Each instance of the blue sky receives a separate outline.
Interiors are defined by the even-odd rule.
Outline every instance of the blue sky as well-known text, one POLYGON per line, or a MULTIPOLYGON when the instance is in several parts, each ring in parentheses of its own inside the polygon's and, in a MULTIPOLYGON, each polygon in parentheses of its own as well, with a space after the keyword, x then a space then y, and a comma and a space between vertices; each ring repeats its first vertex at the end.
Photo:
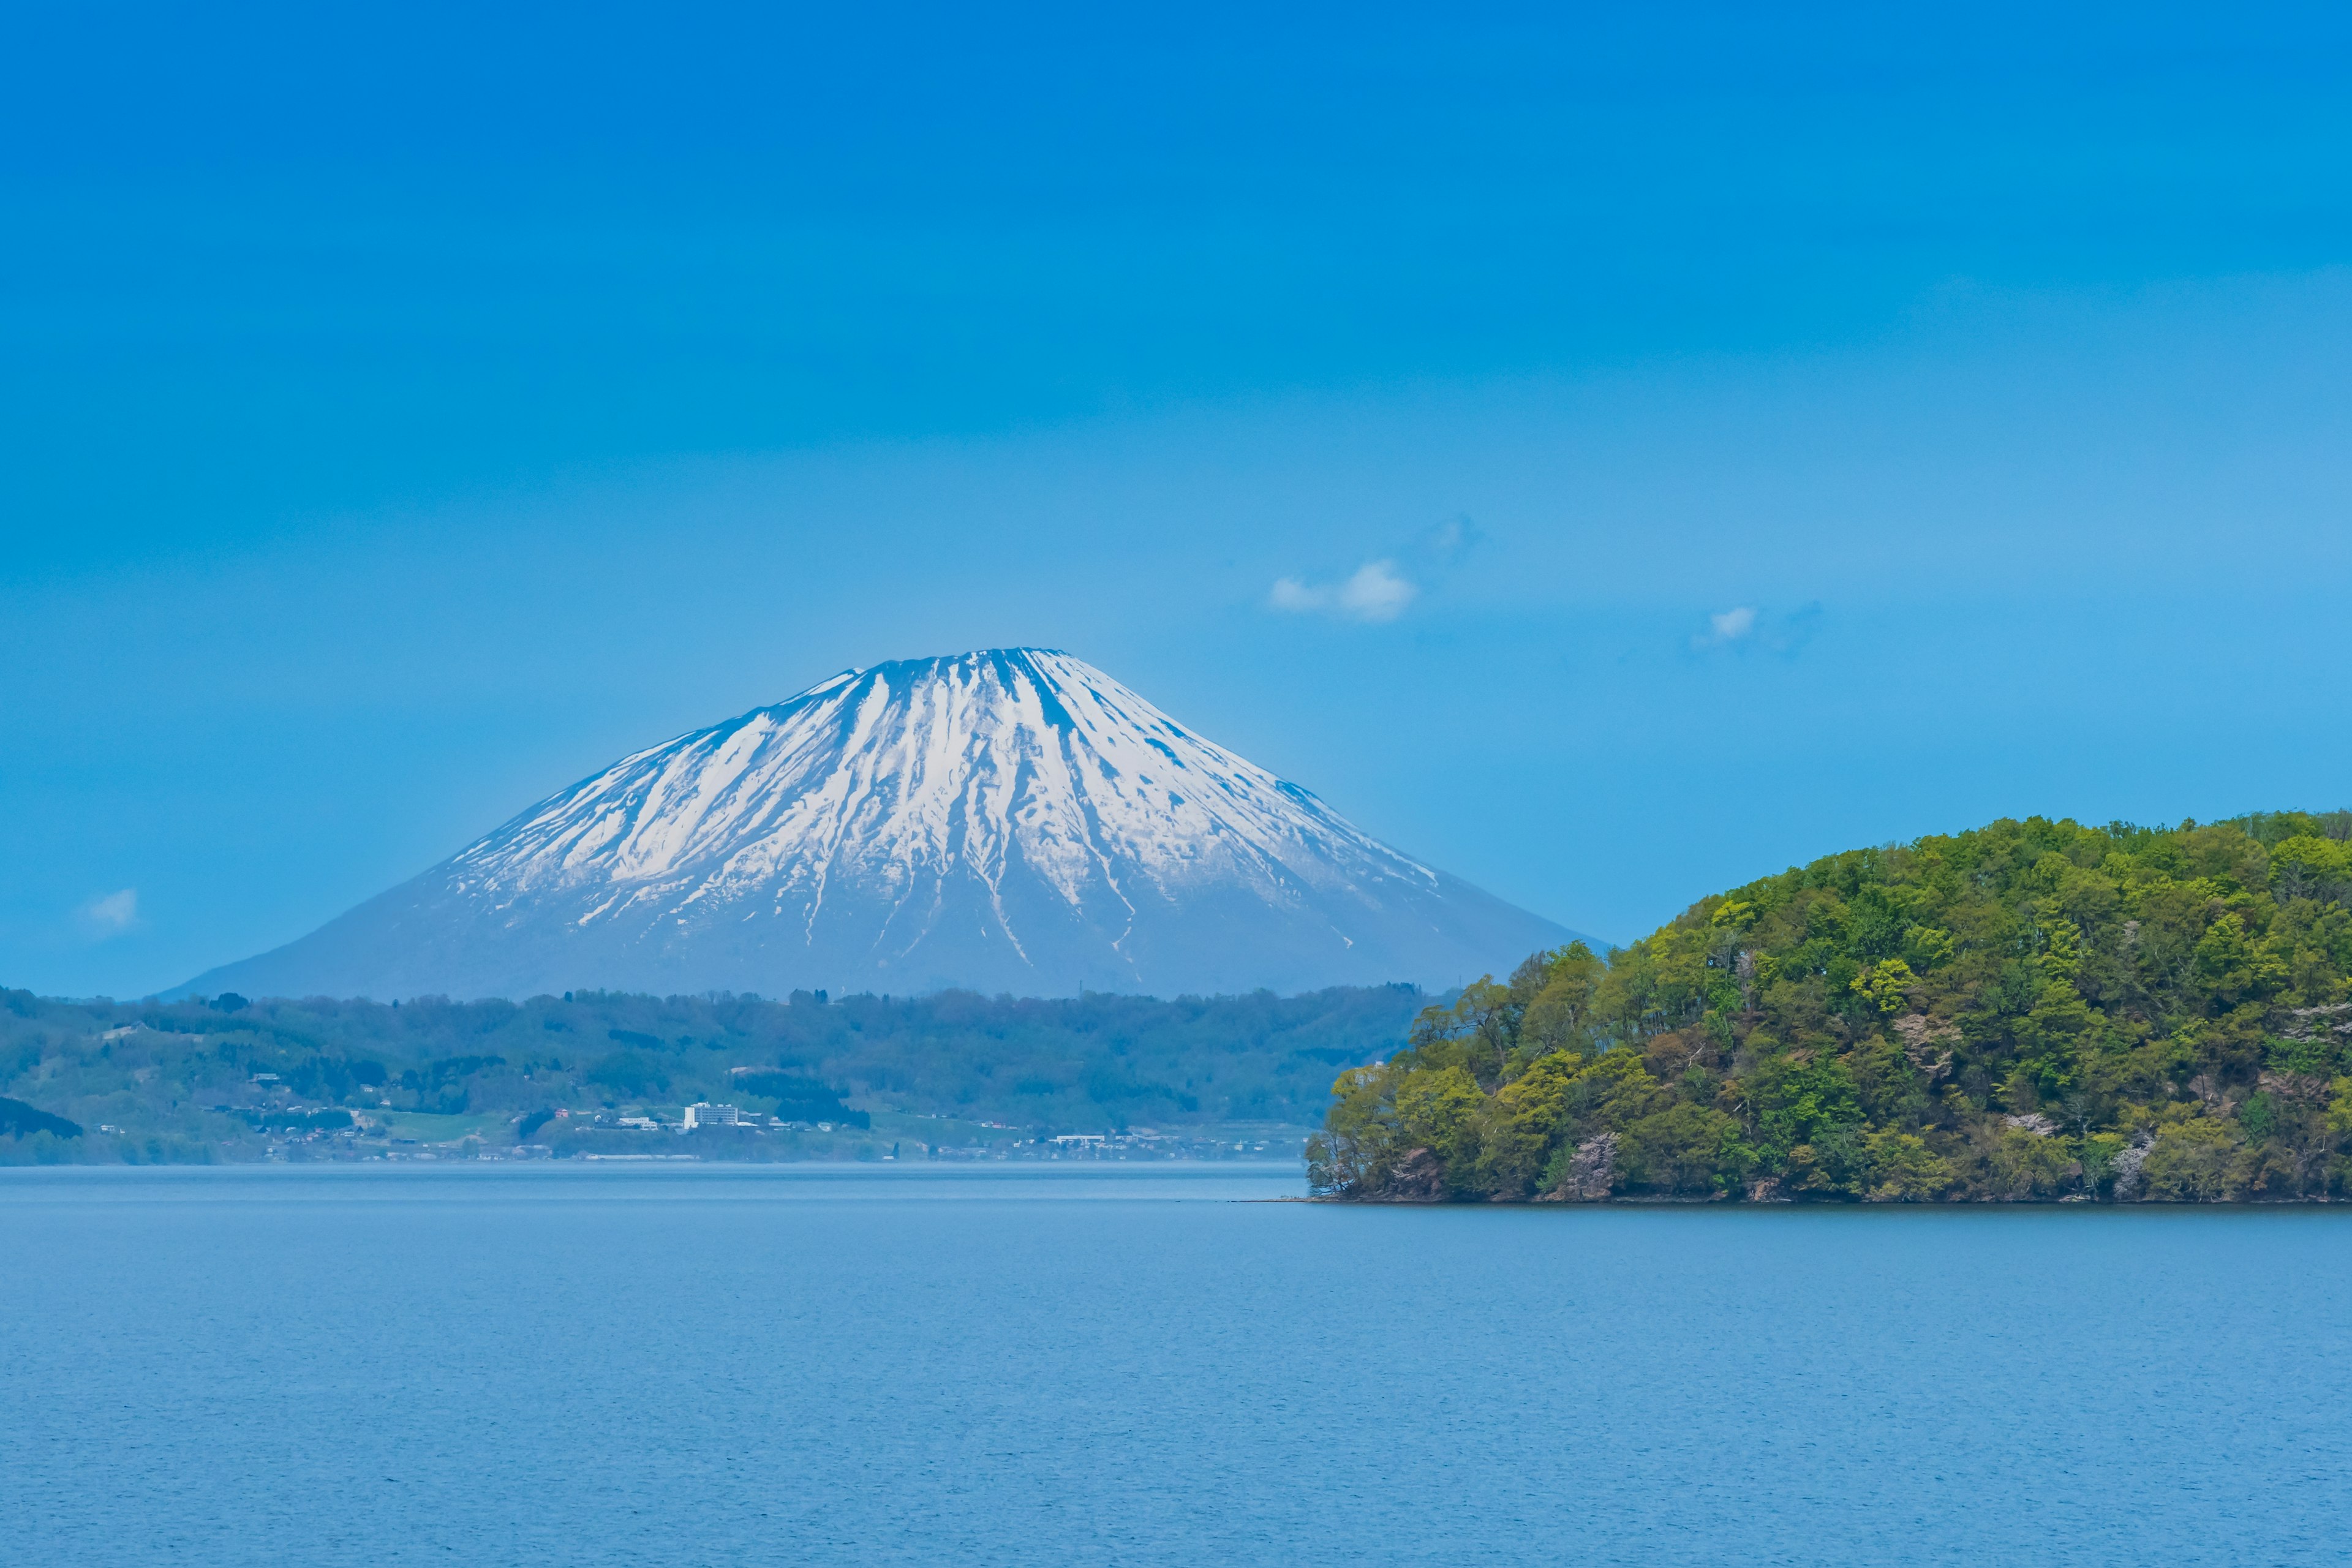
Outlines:
POLYGON ((0 31, 0 984, 136 995, 298 934, 621 752, 873 660, 1012 642, 1066 647, 1408 849, 1580 929, 1630 938, 1710 890, 1822 852, 2033 811, 2147 820, 2352 801, 2341 672, 2352 475, 2352 37, 2332 9, 1981 8, 1941 17, 1858 8, 1173 8, 1162 13, 546 8, 26 6, 0 31))

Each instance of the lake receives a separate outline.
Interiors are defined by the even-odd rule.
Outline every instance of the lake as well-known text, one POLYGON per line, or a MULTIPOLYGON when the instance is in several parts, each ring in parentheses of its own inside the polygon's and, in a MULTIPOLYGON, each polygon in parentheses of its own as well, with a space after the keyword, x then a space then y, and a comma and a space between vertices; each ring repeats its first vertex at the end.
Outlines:
POLYGON ((1252 1202, 1303 1190, 1297 1166, 84 1169, 0 1172, 0 1518, 9 1562, 48 1565, 945 1563, 2340 1563, 2352 1511, 2352 1214, 2329 1211, 1410 1209, 1252 1202))

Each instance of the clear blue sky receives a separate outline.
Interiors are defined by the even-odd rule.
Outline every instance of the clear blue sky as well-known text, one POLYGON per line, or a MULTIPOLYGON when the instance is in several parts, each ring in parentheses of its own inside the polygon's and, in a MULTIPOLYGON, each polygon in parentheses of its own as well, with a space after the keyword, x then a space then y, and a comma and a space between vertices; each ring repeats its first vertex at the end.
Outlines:
POLYGON ((873 660, 1015 642, 1066 647, 1410 850, 1578 928, 1631 938, 1707 891, 1822 852, 2035 811, 2147 820, 2352 802, 2344 631, 2352 559, 2352 35, 2341 7, 1686 7, 1028 9, 1014 18, 912 8, 114 6, 30 4, 0 20, 0 984, 136 995, 298 934, 619 753, 873 660))

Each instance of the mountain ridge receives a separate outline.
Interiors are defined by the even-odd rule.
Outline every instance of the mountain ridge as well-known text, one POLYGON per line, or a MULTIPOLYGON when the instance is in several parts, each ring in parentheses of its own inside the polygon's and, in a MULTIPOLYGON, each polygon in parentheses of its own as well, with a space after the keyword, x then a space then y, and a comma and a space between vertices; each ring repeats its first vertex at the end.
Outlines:
POLYGON ((583 986, 679 992, 827 990, 1208 993, 1388 982, 1449 984, 1572 934, 1372 839, 1308 791, 1194 733, 1101 671, 1055 648, 999 648, 844 670, 788 699, 639 750, 528 808, 441 863, 285 947, 201 974, 186 987, 278 994, 520 995, 583 986))

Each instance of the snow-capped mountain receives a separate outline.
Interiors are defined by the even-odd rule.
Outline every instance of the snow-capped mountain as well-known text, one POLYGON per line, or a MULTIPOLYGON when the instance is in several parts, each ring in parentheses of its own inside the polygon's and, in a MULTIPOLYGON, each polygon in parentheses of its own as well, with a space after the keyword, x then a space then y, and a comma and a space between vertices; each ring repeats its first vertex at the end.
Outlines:
POLYGON ((664 992, 833 990, 918 993, 951 985, 1040 996, 1105 989, 1170 995, 1402 981, 1448 986, 1572 934, 1371 839, 1310 794, 1189 731, 1098 669, 1059 651, 1020 648, 896 662, 838 675, 793 698, 628 756, 523 813, 446 861, 285 947, 198 977, 190 989, 266 994, 516 996, 583 987, 664 992))

